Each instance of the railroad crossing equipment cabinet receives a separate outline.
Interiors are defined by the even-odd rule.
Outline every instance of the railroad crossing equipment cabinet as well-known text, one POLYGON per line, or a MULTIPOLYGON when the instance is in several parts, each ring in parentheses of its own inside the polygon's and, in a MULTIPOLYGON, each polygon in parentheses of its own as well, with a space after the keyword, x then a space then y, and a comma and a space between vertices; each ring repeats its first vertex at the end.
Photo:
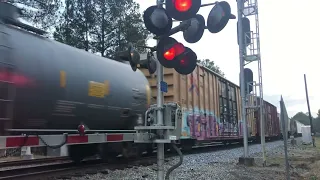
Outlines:
POLYGON ((135 127, 136 133, 136 137, 134 141, 136 143, 171 143, 172 141, 176 141, 180 139, 181 134, 182 120, 182 111, 180 106, 177 103, 172 102, 164 104, 160 109, 156 104, 150 106, 150 108, 146 111, 145 116, 144 122, 135 127), (157 117, 157 111, 163 111, 163 120, 164 124, 158 124, 157 117), (157 130, 164 130, 164 132, 160 134, 157 130), (150 136, 146 136, 146 132, 148 135, 150 136))

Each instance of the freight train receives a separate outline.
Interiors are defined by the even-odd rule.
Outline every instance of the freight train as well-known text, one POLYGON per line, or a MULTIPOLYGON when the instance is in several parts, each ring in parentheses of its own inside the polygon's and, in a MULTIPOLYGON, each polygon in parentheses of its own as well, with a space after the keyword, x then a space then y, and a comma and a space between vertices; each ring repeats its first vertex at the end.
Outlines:
MULTIPOLYGON (((75 161, 79 161, 86 157, 97 153, 104 159, 127 152, 131 152, 136 156, 145 151, 151 152, 154 145, 133 143, 134 127, 141 118, 156 96, 156 79, 150 76, 146 69, 139 69, 134 72, 128 64, 95 55, 50 39, 43 36, 43 31, 19 22, 16 6, 6 3, 0 3, 0 67, 1 94, 0 148, 1 146, 1 137, 5 142, 4 148, 18 146, 17 142, 22 146, 33 146, 44 145, 49 146, 49 142, 58 143, 54 138, 63 133, 75 134, 79 132, 78 126, 84 129, 87 135, 66 137, 64 144, 77 144, 68 146, 69 150, 69 156, 75 161), (7 135, 17 136, 23 134, 29 134, 25 141, 21 139, 13 139, 7 135), (100 135, 106 133, 106 137, 100 135)), ((240 90, 238 86, 206 68, 198 65, 194 72, 188 75, 181 75, 170 69, 165 69, 165 80, 168 84, 168 92, 164 97, 166 102, 171 101, 178 102, 183 109, 183 116, 181 140, 179 141, 181 148, 189 148, 196 144, 218 141, 225 142, 242 141, 242 128, 240 90)), ((265 101, 266 137, 270 138, 279 137, 280 133, 276 107, 265 101)), ((247 111, 250 140, 259 139, 259 115, 257 110, 247 111)), ((59 136, 58 140, 63 142, 59 136)))

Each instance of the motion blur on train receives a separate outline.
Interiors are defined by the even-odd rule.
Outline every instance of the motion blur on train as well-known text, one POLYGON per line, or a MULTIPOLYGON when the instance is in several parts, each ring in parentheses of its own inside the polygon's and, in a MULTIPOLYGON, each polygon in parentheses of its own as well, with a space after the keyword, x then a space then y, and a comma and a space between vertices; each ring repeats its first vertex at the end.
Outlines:
MULTIPOLYGON (((150 104, 155 103, 157 86, 156 79, 149 75, 148 69, 140 68, 133 72, 129 63, 117 61, 95 55, 50 39, 43 36, 43 31, 22 23, 17 19, 18 14, 14 6, 7 5, 5 9, 0 8, 0 77, 1 83, 0 96, 0 130, 1 136, 26 134, 33 135, 72 133, 79 133, 79 128, 86 133, 99 133, 123 131, 134 131, 134 127, 142 114, 142 119, 150 104)), ((182 149, 188 149, 195 145, 211 143, 215 141, 227 143, 236 142, 242 142, 242 128, 240 87, 199 64, 192 74, 186 75, 181 75, 171 69, 164 69, 165 79, 168 85, 168 92, 164 95, 165 102, 178 102, 183 109, 182 132, 179 144, 182 149)), ((88 156, 98 154, 102 157, 119 155, 129 151, 136 155, 146 152, 152 153, 154 145, 144 144, 137 145, 133 142, 113 142, 115 143, 69 145, 69 156, 74 160, 78 161, 88 156)), ((264 116, 266 124, 265 128, 266 138, 270 139, 279 138, 281 134, 276 106, 264 101, 265 112, 264 116)), ((247 110, 248 128, 249 138, 254 141, 260 139, 260 116, 258 110, 247 110)), ((255 103, 260 99, 254 98, 249 100, 255 103)))

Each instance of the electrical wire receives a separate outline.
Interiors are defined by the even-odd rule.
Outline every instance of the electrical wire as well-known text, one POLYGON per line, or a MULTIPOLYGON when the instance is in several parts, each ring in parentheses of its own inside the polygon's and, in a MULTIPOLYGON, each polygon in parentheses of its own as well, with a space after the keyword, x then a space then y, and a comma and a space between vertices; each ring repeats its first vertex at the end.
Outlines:
POLYGON ((66 144, 67 144, 68 136, 68 134, 66 133, 64 133, 64 137, 65 137, 63 142, 60 144, 52 146, 46 143, 41 136, 37 135, 37 136, 45 146, 53 149, 57 149, 60 148, 66 144))
POLYGON ((177 147, 175 143, 173 143, 171 144, 174 149, 176 150, 179 155, 180 159, 178 163, 169 168, 167 172, 166 171, 165 180, 169 180, 170 173, 175 169, 179 167, 183 162, 183 155, 179 148, 177 147))

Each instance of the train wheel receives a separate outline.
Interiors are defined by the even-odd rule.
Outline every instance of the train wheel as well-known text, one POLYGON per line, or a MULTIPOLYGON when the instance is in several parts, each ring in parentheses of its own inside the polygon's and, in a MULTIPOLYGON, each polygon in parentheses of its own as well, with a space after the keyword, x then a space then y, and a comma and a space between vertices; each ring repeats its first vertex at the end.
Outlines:
POLYGON ((152 144, 147 144, 146 147, 147 155, 152 155, 155 148, 155 144, 151 143, 152 144))
POLYGON ((181 147, 183 151, 191 151, 196 142, 196 141, 192 139, 187 139, 189 140, 181 140, 180 143, 181 147))
POLYGON ((223 145, 225 146, 229 144, 228 143, 227 141, 223 141, 223 145))
POLYGON ((101 161, 106 162, 108 162, 109 158, 108 159, 108 154, 106 150, 106 144, 100 144, 98 148, 98 154, 101 160, 101 161))
POLYGON ((84 159, 84 155, 82 153, 81 148, 76 145, 71 145, 68 150, 69 152, 69 156, 73 162, 78 163, 76 164, 80 163, 82 163, 80 162, 84 159))
POLYGON ((101 161, 106 163, 108 162, 112 162, 117 157, 118 153, 116 153, 116 152, 112 150, 111 144, 103 143, 101 144, 99 144, 98 149, 98 154, 101 160, 101 161))
POLYGON ((122 155, 126 158, 129 159, 133 158, 135 159, 141 157, 141 156, 143 152, 143 145, 141 144, 137 144, 129 142, 125 143, 124 142, 123 149, 122 155))

